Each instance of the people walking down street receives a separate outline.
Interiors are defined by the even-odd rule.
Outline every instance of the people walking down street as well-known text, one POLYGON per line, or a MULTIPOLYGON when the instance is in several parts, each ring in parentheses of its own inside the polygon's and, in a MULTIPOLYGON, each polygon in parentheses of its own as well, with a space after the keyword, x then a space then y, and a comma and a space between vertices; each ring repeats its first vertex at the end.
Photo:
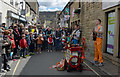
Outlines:
POLYGON ((55 46, 56 44, 55 48, 57 51, 60 50, 61 38, 61 32, 59 27, 56 32, 55 41, 55 46))
POLYGON ((48 38, 48 52, 52 52, 53 50, 53 39, 51 33, 48 38))
POLYGON ((72 36, 71 43, 74 44, 79 44, 80 34, 79 27, 80 26, 76 24, 74 28, 76 29, 72 32, 71 38, 72 36))
POLYGON ((41 34, 35 39, 37 42, 37 53, 41 53, 42 43, 44 40, 42 34, 41 34))
POLYGON ((14 26, 13 31, 14 38, 16 47, 14 51, 13 56, 16 56, 18 52, 18 47, 20 38, 20 34, 18 30, 18 28, 16 24, 12 25, 14 26))
POLYGON ((23 54, 23 58, 27 58, 24 56, 26 55, 25 51, 27 47, 27 42, 25 38, 25 34, 22 34, 22 39, 21 39, 19 44, 21 48, 20 55, 21 58, 23 54))
POLYGON ((103 66, 103 61, 101 47, 102 49, 103 37, 103 27, 101 25, 101 20, 99 19, 96 20, 96 24, 97 26, 93 29, 93 33, 96 35, 91 35, 95 37, 94 38, 95 44, 94 42, 95 48, 95 56, 94 61, 91 62, 93 63, 98 63, 98 58, 99 60, 99 65, 97 66, 103 66))

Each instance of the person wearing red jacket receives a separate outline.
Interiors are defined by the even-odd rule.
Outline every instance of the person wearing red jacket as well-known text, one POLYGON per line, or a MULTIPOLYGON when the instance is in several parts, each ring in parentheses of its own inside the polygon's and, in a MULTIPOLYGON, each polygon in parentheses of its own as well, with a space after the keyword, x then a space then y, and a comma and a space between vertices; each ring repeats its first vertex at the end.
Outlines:
POLYGON ((27 42, 25 38, 25 34, 22 34, 22 39, 20 41, 21 53, 20 51, 20 56, 21 58, 23 53, 23 58, 27 58, 25 56, 25 50, 27 47, 27 42))
POLYGON ((12 46, 11 44, 11 60, 14 56, 13 55, 16 45, 15 44, 14 35, 12 34, 10 34, 9 38, 11 42, 12 46))
POLYGON ((51 33, 48 38, 48 52, 50 52, 51 51, 52 52, 53 47, 52 49, 53 45, 53 39, 51 33))

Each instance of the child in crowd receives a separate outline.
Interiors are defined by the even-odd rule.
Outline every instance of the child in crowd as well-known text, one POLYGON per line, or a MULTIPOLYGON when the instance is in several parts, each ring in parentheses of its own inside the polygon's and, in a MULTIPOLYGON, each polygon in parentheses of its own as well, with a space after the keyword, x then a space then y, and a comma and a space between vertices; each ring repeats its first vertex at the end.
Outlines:
POLYGON ((37 44, 37 54, 38 52, 41 53, 42 43, 44 40, 42 36, 42 34, 41 34, 36 38, 37 44))
POLYGON ((53 43, 53 39, 51 33, 48 38, 48 52, 52 52, 53 43))
POLYGON ((25 56, 25 50, 27 47, 27 42, 25 38, 25 34, 22 34, 22 39, 20 41, 21 53, 20 51, 20 56, 21 58, 23 54, 23 58, 27 58, 25 56))
MULTIPOLYGON (((10 34, 10 39, 12 46, 10 55, 10 59, 13 59, 13 55, 15 47, 16 47, 15 43, 14 36, 13 34, 10 34)), ((16 61, 16 59, 13 60, 16 61)))
POLYGON ((62 52, 64 52, 65 42, 66 42, 65 35, 63 35, 62 38, 62 52))
POLYGON ((33 34, 34 33, 30 32, 30 44, 29 48, 30 52, 30 55, 34 55, 34 50, 35 44, 35 40, 33 36, 33 34))
POLYGON ((27 47, 26 52, 26 56, 28 56, 29 50, 30 40, 29 31, 27 29, 25 33, 26 33, 26 35, 27 47))

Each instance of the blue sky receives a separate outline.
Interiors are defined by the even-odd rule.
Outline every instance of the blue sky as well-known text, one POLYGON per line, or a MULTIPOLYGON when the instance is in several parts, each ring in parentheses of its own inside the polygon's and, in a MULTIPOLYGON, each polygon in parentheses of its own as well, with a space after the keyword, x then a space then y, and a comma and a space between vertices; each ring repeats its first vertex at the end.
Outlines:
POLYGON ((39 9, 41 11, 55 11, 60 10, 61 11, 69 1, 70 0, 38 0, 40 6, 39 9))

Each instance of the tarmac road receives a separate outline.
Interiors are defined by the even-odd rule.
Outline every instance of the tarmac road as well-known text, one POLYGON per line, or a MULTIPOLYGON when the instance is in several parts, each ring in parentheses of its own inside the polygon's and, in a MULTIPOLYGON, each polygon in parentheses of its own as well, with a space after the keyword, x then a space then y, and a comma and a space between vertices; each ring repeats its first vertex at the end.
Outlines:
MULTIPOLYGON (((41 54, 36 54, 30 57, 28 57, 25 59, 19 59, 18 61, 14 62, 11 64, 12 70, 5 75, 17 75, 18 77, 18 75, 22 76, 26 75, 31 76, 36 75, 34 76, 44 75, 48 75, 46 76, 51 75, 85 75, 93 77, 93 75, 95 76, 99 75, 97 76, 102 75, 107 75, 104 72, 91 65, 91 63, 86 60, 85 60, 83 64, 84 68, 84 69, 88 69, 87 70, 83 70, 82 72, 75 71, 67 72, 66 70, 64 71, 58 71, 55 69, 49 69, 49 67, 52 67, 50 66, 57 64, 55 63, 59 62, 63 57, 64 59, 65 53, 56 51, 52 52, 43 51, 41 54)), ((11 76, 13 77, 15 76, 11 76)))

